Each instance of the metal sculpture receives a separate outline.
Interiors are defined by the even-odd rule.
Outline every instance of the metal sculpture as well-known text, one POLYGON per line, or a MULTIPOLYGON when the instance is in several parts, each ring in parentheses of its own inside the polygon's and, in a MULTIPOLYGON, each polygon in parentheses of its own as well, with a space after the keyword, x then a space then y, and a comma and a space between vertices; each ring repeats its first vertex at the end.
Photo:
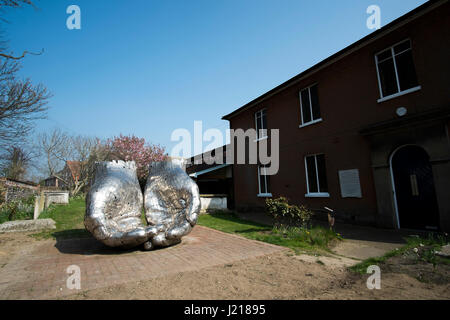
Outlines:
POLYGON ((149 168, 149 174, 144 194, 144 205, 147 223, 157 228, 157 234, 150 239, 145 245, 146 249, 169 246, 180 242, 182 237, 188 234, 197 222, 201 206, 198 186, 184 171, 179 165, 172 162, 165 161, 152 163, 149 168))
POLYGON ((136 166, 134 162, 115 161, 111 162, 99 162, 95 164, 95 174, 93 184, 86 198, 86 212, 84 222, 86 229, 93 234, 95 238, 112 247, 134 247, 147 241, 151 234, 151 230, 144 227, 140 219, 143 207, 143 198, 137 177, 136 170, 136 166))
POLYGON ((182 237, 190 232, 196 223, 200 209, 200 199, 197 185, 181 168, 180 166, 170 162, 159 162, 151 164, 145 194, 145 207, 148 226, 144 226, 141 220, 144 200, 136 174, 136 166, 134 162, 114 161, 96 163, 94 180, 91 188, 86 198, 86 212, 84 222, 86 228, 94 237, 108 246, 130 248, 144 244, 144 248, 148 250, 158 247, 169 246, 180 242, 182 237))

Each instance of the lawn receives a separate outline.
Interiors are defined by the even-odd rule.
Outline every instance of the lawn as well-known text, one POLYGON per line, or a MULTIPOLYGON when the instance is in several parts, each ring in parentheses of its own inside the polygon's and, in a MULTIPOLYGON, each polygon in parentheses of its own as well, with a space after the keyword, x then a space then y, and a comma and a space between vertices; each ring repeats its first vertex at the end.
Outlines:
MULTIPOLYGON (((328 247, 331 242, 340 238, 337 234, 322 227, 316 227, 306 230, 295 228, 288 229, 282 228, 274 229, 269 226, 243 220, 237 217, 231 212, 219 212, 209 215, 201 215, 197 224, 221 231, 239 235, 251 239, 287 247, 292 249, 297 253, 319 253, 329 251, 328 247)), ((39 219, 50 218, 56 222, 56 230, 45 231, 32 235, 37 238, 72 238, 89 237, 90 235, 85 229, 83 222, 85 211, 85 201, 82 197, 71 199, 68 205, 63 206, 59 205, 53 205, 42 213, 39 219)))
POLYGON ((212 214, 200 216, 198 223, 200 225, 212 228, 221 231, 236 234, 251 239, 287 247, 295 251, 296 254, 303 253, 313 253, 317 254, 330 252, 329 247, 332 242, 341 240, 340 236, 334 232, 320 226, 316 226, 309 229, 291 228, 273 228, 270 226, 264 225, 249 221, 243 220, 237 217, 231 212, 217 212, 212 214))
POLYGON ((50 218, 54 220, 56 224, 56 229, 42 232, 32 235, 37 238, 77 238, 90 236, 89 234, 85 229, 83 221, 85 212, 85 199, 81 197, 70 199, 69 204, 67 205, 52 205, 40 214, 39 219, 43 219, 50 218))

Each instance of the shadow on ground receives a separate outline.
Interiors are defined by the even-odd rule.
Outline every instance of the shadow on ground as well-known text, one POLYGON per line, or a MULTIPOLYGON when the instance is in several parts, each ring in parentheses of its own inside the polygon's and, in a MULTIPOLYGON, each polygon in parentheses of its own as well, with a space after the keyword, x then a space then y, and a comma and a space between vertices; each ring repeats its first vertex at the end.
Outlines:
MULTIPOLYGON (((71 230, 67 230, 56 232, 52 234, 56 239, 55 249, 56 247, 60 253, 66 254, 89 255, 121 255, 145 251, 142 245, 129 249, 115 248, 107 246, 93 237, 89 232, 83 229, 73 229, 71 230)), ((184 242, 170 246, 172 247, 176 247, 184 242)), ((165 248, 157 248, 151 251, 157 251, 165 248)))
POLYGON ((71 230, 67 230, 56 232, 52 234, 56 239, 55 247, 57 248, 59 252, 66 254, 93 255, 109 255, 126 254, 141 250, 135 248, 129 249, 112 248, 105 245, 99 241, 94 238, 90 233, 83 229, 73 229, 71 230))

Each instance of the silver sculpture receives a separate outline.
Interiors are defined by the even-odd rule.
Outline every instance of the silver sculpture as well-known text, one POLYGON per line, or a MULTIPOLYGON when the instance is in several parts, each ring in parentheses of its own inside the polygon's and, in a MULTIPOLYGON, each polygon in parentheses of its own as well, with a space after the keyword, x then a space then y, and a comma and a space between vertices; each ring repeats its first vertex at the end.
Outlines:
POLYGON ((149 174, 144 194, 144 203, 146 219, 149 226, 154 226, 157 230, 157 234, 150 239, 145 245, 146 249, 150 249, 154 247, 160 247, 169 246, 180 242, 182 237, 190 232, 197 222, 199 211, 200 213, 200 199, 198 186, 182 169, 178 164, 166 161, 167 162, 157 162, 150 164, 149 174))
POLYGON ((94 237, 108 246, 129 248, 144 244, 144 248, 148 250, 158 247, 169 246, 180 242, 182 237, 190 232, 196 223, 200 209, 200 200, 198 188, 194 181, 177 165, 170 162, 158 162, 150 165, 150 172, 145 191, 145 210, 148 227, 143 224, 141 218, 144 200, 137 177, 135 162, 114 161, 96 163, 94 180, 91 188, 86 198, 86 212, 84 222, 86 228, 94 237))

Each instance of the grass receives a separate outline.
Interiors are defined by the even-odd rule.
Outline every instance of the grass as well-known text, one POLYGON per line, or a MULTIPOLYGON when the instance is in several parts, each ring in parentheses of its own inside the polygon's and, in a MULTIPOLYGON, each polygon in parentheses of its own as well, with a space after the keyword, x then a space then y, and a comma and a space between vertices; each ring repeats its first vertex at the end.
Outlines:
MULTIPOLYGON (((199 217, 198 224, 224 232, 236 234, 251 239, 265 242, 286 247, 293 249, 295 253, 312 253, 319 254, 329 250, 328 247, 331 242, 340 238, 335 233, 322 227, 314 227, 310 229, 290 228, 273 228, 269 226, 239 219, 234 213, 226 212, 217 212, 209 215, 203 215, 199 217)), ((80 197, 80 198, 71 199, 68 205, 63 206, 57 205, 53 205, 42 213, 39 218, 41 219, 50 218, 54 220, 56 224, 56 229, 41 232, 32 235, 38 239, 57 238, 62 239, 86 237, 91 236, 85 229, 83 222, 85 211, 85 199, 80 197)))
POLYGON ((349 268, 352 271, 360 274, 364 274, 367 272, 367 268, 371 265, 379 265, 385 263, 390 258, 398 256, 411 254, 416 257, 416 262, 420 262, 420 261, 433 264, 433 266, 440 264, 450 264, 450 259, 438 256, 435 252, 441 250, 441 247, 449 243, 449 238, 445 235, 434 235, 430 233, 427 238, 415 236, 412 236, 405 238, 406 244, 402 247, 391 251, 380 257, 369 258, 349 268))
POLYGON ((33 196, 17 201, 13 201, 9 203, 0 203, 0 224, 10 221, 21 220, 29 220, 33 219, 34 211, 34 196, 33 196))
POLYGON ((302 253, 311 253, 318 254, 326 252, 330 252, 329 247, 330 243, 340 239, 339 235, 325 228, 317 226, 310 229, 294 228, 277 228, 240 219, 230 212, 218 212, 208 215, 203 215, 199 217, 198 224, 221 231, 240 235, 249 239, 261 241, 290 248, 297 254, 302 253))
POLYGON ((68 205, 52 205, 40 214, 39 219, 51 218, 55 221, 56 229, 45 231, 32 235, 32 236, 43 239, 50 238, 77 238, 89 236, 89 233, 86 231, 83 223, 85 211, 85 202, 84 198, 79 197, 70 199, 70 200, 68 205))

